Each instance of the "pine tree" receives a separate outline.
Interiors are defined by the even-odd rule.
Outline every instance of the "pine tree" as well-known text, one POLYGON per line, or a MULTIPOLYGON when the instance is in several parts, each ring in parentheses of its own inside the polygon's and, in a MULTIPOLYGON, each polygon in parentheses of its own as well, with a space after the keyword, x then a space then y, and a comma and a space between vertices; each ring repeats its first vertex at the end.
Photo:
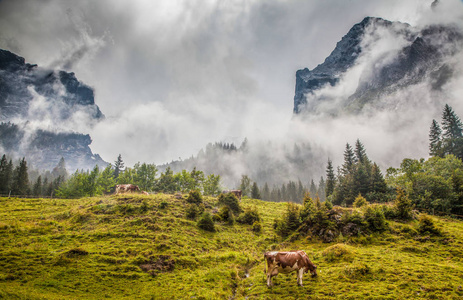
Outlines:
POLYGON ((355 147, 355 160, 356 162, 364 164, 368 159, 364 145, 361 143, 359 139, 357 139, 355 147))
POLYGON ((40 176, 39 175, 33 187, 33 192, 32 192, 34 196, 41 196, 42 194, 42 177, 40 176))
POLYGON ((16 168, 14 174, 13 186, 13 190, 14 194, 19 195, 27 195, 29 192, 29 185, 28 172, 27 163, 24 157, 23 158, 19 164, 16 168))
POLYGON ((267 183, 268 182, 265 182, 264 187, 262 189, 262 195, 261 195, 263 200, 271 200, 269 187, 267 183))
POLYGON ((335 180, 336 180, 332 163, 330 159, 328 159, 327 169, 326 172, 327 176, 325 192, 326 198, 333 194, 335 186, 335 180))
POLYGON ((355 157, 354 152, 351 146, 347 142, 346 147, 344 153, 344 162, 342 166, 342 173, 344 176, 350 174, 352 174, 354 165, 355 163, 355 157))
POLYGON ((323 176, 320 179, 318 186, 317 194, 320 196, 320 200, 323 202, 326 201, 326 196, 325 185, 326 187, 325 182, 323 176))
POLYGON ((121 154, 119 154, 116 161, 115 160, 114 169, 114 178, 117 180, 119 176, 119 175, 124 169, 124 165, 121 154))
POLYGON ((0 193, 8 194, 10 191, 12 182, 13 174, 13 165, 11 159, 8 163, 8 161, 5 154, 1 157, 0 164, 0 193))
POLYGON ((429 154, 432 156, 443 157, 442 144, 442 136, 441 138, 442 131, 437 121, 433 119, 432 124, 430 129, 429 138, 430 142, 429 147, 429 154))
POLYGON ((312 178, 310 185, 309 191, 311 195, 316 195, 317 193, 317 186, 315 184, 313 179, 312 178))
POLYGON ((463 134, 462 136, 463 124, 459 118, 448 104, 446 104, 443 111, 442 121, 443 139, 443 151, 445 155, 449 154, 453 154, 459 158, 463 160, 463 134))
POLYGON ((256 182, 254 182, 251 189, 251 198, 256 199, 261 199, 261 197, 259 189, 256 182))

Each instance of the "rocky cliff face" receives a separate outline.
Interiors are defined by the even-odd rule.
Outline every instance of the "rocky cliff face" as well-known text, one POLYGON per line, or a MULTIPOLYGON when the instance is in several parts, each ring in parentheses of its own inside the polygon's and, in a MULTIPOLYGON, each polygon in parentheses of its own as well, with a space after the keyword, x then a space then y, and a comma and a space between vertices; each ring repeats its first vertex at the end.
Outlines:
POLYGON ((94 93, 93 89, 77 80, 74 73, 41 68, 36 65, 26 63, 25 59, 5 50, 0 50, 0 122, 0 150, 17 157, 25 156, 29 163, 39 169, 52 169, 63 156, 69 170, 93 168, 96 163, 102 166, 106 165, 99 155, 93 154, 90 148, 91 139, 88 134, 74 132, 76 123, 80 122, 91 123, 96 122, 104 117, 94 100, 94 93))
MULTIPOLYGON (((366 104, 374 102, 385 95, 395 92, 402 88, 428 80, 432 89, 439 90, 448 80, 452 72, 452 66, 448 64, 446 58, 453 56, 461 50, 463 35, 457 28, 449 26, 434 26, 419 30, 407 24, 396 22, 392 22, 378 18, 367 17, 362 22, 355 24, 336 46, 332 53, 328 56, 324 62, 312 70, 306 69, 298 70, 296 74, 296 85, 294 101, 294 113, 298 114, 303 112, 313 114, 320 112, 320 107, 332 101, 336 108, 331 107, 330 113, 335 114, 340 111, 357 113, 361 111, 366 104), (355 76, 354 72, 348 73, 358 67, 355 73, 359 75, 354 89, 347 94, 343 94, 340 99, 333 100, 327 93, 318 93, 321 89, 337 86, 339 82, 349 76, 355 76)), ((388 106, 384 102, 378 106, 388 106)))

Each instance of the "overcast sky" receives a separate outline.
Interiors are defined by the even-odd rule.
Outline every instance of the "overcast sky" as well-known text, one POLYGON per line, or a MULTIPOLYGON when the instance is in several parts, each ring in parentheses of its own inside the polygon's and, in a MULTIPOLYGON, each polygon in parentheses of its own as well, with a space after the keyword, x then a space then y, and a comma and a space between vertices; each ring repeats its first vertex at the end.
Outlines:
MULTIPOLYGON (((311 69, 323 62, 346 32, 366 16, 375 16, 419 26, 427 21, 432 0, 321 0, 307 1, 221 0, 186 1, 118 0, 78 1, 44 0, 0 0, 0 48, 9 50, 40 66, 57 68, 75 72, 77 78, 95 89, 96 103, 106 116, 106 120, 89 131, 93 139, 92 150, 112 163, 120 152, 128 166, 138 161, 160 163, 194 155, 209 142, 222 141, 240 143, 246 137, 273 138, 287 135, 292 116, 296 70, 307 67, 311 69)), ((461 0, 441 0, 448 17, 462 9, 461 0)))

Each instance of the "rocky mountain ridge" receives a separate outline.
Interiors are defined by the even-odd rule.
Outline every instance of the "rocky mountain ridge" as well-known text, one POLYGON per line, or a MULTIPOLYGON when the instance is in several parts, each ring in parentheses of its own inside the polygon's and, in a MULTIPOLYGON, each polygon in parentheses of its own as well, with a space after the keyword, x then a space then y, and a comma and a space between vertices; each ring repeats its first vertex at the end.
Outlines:
MULTIPOLYGON (((296 83, 294 101, 294 113, 318 114, 323 110, 323 106, 330 102, 336 102, 336 108, 329 111, 332 115, 341 112, 359 113, 365 105, 373 103, 383 96, 390 94, 402 88, 428 80, 432 90, 439 90, 447 83, 453 72, 452 66, 446 62, 446 59, 453 56, 460 51, 463 40, 463 33, 456 27, 448 25, 434 25, 420 30, 404 23, 388 21, 380 18, 366 17, 359 23, 354 25, 350 30, 341 40, 324 62, 312 70, 305 68, 296 72, 296 83), (334 100, 325 94, 319 93, 321 89, 338 85, 347 72, 358 66, 363 67, 355 89, 350 95, 343 95, 343 99, 334 100), (399 45, 398 49, 378 50, 378 45, 388 38, 399 45)), ((374 103, 377 107, 387 106, 387 103, 374 103)))
POLYGON ((41 68, 34 64, 25 63, 25 59, 9 51, 0 49, 0 122, 0 135, 1 139, 0 149, 14 157, 25 157, 35 168, 51 170, 59 161, 63 157, 69 170, 93 168, 96 164, 103 166, 107 164, 99 155, 93 154, 89 146, 92 142, 89 135, 74 131, 72 124, 79 122, 85 122, 91 124, 105 118, 95 102, 93 89, 78 80, 74 73, 70 73, 60 70, 41 68))

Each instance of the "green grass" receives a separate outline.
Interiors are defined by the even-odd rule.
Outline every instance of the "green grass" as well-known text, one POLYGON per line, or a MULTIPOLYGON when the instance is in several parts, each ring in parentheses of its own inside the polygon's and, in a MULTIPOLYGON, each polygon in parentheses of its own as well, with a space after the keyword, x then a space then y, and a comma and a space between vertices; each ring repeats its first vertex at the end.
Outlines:
MULTIPOLYGON (((170 195, 159 194, 150 196, 133 195, 84 198, 75 200, 0 198, 0 299, 269 299, 459 299, 463 297, 463 222, 442 218, 431 217, 444 235, 436 237, 419 235, 417 221, 404 223, 389 222, 390 230, 384 234, 353 238, 339 238, 335 243, 325 244, 315 238, 301 237, 292 242, 278 237, 272 226, 274 219, 282 215, 286 208, 284 203, 271 203, 243 198, 242 207, 256 207, 263 219, 263 233, 253 233, 251 225, 216 223, 217 232, 211 233, 198 229, 195 222, 184 217, 188 202, 170 195), (318 267, 319 277, 304 276, 304 287, 297 286, 295 273, 273 277, 274 286, 267 289, 264 271, 263 252, 274 249, 279 250, 303 249, 318 267), (167 207, 162 208, 161 202, 168 202, 167 207)), ((210 212, 216 208, 216 198, 205 198, 206 208, 210 212)))

